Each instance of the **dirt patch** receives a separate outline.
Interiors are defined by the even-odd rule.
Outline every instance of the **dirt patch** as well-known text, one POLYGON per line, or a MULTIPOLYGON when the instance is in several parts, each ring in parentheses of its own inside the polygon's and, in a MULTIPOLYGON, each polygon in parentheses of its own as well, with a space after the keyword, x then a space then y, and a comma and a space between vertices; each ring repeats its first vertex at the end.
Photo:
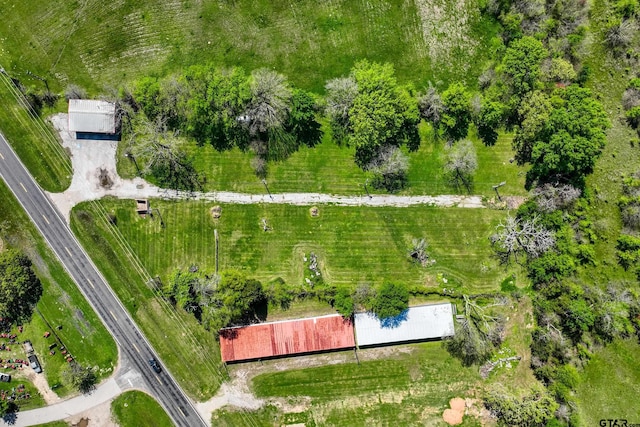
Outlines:
POLYGON ((222 212, 221 206, 216 205, 210 209, 210 213, 213 219, 219 219, 221 216, 221 210, 222 212))
POLYGON ((111 401, 107 401, 99 405, 80 413, 66 419, 64 420, 73 427, 75 426, 80 427, 118 427, 118 425, 113 422, 111 412, 111 401))
POLYGON ((450 409, 446 409, 443 414, 443 420, 450 425, 457 425, 462 423, 466 405, 464 399, 460 398, 454 398, 449 401, 450 409))
POLYGON ((101 168, 99 170, 98 177, 101 188, 102 187, 106 189, 111 189, 113 185, 113 181, 109 175, 107 169, 101 168))
POLYGON ((38 391, 43 397, 47 405, 55 404, 61 401, 60 397, 51 390, 45 376, 42 374, 36 374, 33 370, 29 369, 25 369, 23 372, 25 377, 38 389, 38 391))

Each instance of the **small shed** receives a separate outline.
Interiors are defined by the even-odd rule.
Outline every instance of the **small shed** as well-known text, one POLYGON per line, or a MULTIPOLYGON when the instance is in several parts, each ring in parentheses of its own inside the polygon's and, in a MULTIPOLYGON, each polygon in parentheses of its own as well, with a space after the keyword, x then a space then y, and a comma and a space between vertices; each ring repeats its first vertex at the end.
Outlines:
POLYGON ((77 139, 118 140, 116 116, 116 105, 110 102, 99 100, 75 99, 70 99, 68 112, 69 128, 69 132, 75 132, 77 139))
POLYGON ((144 218, 148 214, 150 214, 150 208, 149 201, 146 199, 136 199, 136 210, 139 215, 144 218))
POLYGON ((396 317, 382 320, 371 313, 357 313, 354 317, 354 326, 357 344, 361 347, 383 345, 397 343, 422 341, 440 339, 454 335, 454 316, 452 303, 433 304, 411 307, 396 317))

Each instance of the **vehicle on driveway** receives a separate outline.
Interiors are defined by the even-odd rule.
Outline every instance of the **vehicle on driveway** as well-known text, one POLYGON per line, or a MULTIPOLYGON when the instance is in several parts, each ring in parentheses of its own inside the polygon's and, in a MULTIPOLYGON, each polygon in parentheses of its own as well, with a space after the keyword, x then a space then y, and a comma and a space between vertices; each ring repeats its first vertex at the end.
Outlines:
POLYGON ((36 373, 41 373, 42 371, 41 365, 40 364, 36 356, 34 355, 29 355, 28 357, 30 364, 31 368, 33 368, 36 373))
POLYGON ((155 358, 151 358, 150 360, 149 358, 149 364, 156 373, 160 373, 162 371, 160 366, 156 359, 155 358))

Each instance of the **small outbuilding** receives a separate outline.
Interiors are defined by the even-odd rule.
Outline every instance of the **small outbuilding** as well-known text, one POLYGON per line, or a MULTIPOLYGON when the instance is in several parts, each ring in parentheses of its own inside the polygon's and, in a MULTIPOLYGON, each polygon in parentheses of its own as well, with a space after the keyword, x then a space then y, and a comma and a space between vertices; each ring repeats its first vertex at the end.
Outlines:
POLYGON ((75 132, 77 140, 78 139, 118 140, 119 136, 117 132, 116 105, 110 102, 99 100, 75 99, 70 99, 68 112, 69 128, 69 132, 75 132))
POLYGON ((396 317, 382 320, 371 313, 357 313, 354 317, 354 326, 357 344, 361 347, 385 345, 397 343, 436 340, 455 335, 453 304, 448 303, 433 304, 411 307, 396 317))

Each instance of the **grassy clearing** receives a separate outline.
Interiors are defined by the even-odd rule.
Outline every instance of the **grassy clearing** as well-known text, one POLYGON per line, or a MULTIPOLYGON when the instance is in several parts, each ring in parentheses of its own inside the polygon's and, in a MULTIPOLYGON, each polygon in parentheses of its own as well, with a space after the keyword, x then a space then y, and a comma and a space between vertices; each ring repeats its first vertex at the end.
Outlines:
MULTIPOLYGON (((310 217, 309 208, 283 205, 222 205, 222 216, 214 223, 209 212, 214 203, 199 201, 174 202, 155 200, 151 204, 160 210, 166 228, 162 228, 158 220, 140 218, 135 212, 133 202, 128 200, 107 200, 100 202, 103 210, 114 213, 117 219, 117 229, 139 257, 152 276, 166 277, 173 269, 197 265, 206 272, 215 269, 214 229, 218 230, 220 243, 219 268, 242 268, 264 282, 281 276, 288 283, 302 282, 303 255, 312 251, 318 255, 325 279, 332 283, 354 284, 365 281, 399 280, 415 285, 452 286, 461 285, 461 290, 477 292, 495 289, 506 272, 493 258, 488 237, 505 213, 501 211, 455 208, 444 209, 421 206, 406 208, 371 208, 320 206, 320 217, 310 217), (406 257, 413 238, 423 238, 428 241, 431 255, 438 262, 428 270, 411 264, 406 257), (273 230, 265 233, 260 222, 264 217, 273 230), (443 277, 454 281, 444 285, 443 277)), ((80 210, 98 215, 95 204, 77 206, 75 217, 80 210)), ((130 299, 140 301, 136 295, 124 297, 125 303, 130 299)))
POLYGON ((111 404, 111 410, 116 422, 121 427, 170 427, 173 425, 170 419, 159 404, 150 396, 145 393, 138 391, 129 391, 118 396, 111 404))
POLYGON ((38 183, 46 190, 55 192, 62 191, 69 186, 71 179, 71 163, 68 155, 60 144, 57 135, 50 125, 34 115, 26 108, 21 94, 17 91, 8 77, 0 72, 0 103, 3 107, 3 112, 0 116, 0 129, 38 183))
POLYGON ((223 65, 239 65, 249 69, 268 67, 287 74, 295 84, 321 92, 325 80, 347 73, 355 61, 363 58, 394 63, 402 80, 412 81, 420 88, 429 81, 446 83, 465 78, 473 85, 482 68, 477 66, 492 55, 490 40, 498 30, 492 19, 479 16, 479 0, 441 1, 336 1, 319 3, 311 0, 298 1, 294 5, 282 0, 243 0, 232 2, 205 2, 173 0, 164 2, 123 0, 107 3, 91 0, 80 3, 68 0, 51 3, 44 0, 25 2, 1 0, 0 8, 10 11, 0 25, 0 33, 4 35, 0 63, 8 70, 22 73, 26 70, 49 78, 62 86, 69 82, 80 84, 96 92, 148 74, 165 74, 191 64, 209 61, 223 65))
MULTIPOLYGON (((364 186, 367 176, 353 161, 354 148, 335 145, 329 134, 325 134, 322 142, 312 148, 303 146, 287 160, 270 164, 267 180, 270 192, 310 192, 365 195, 364 186)), ((193 156, 196 169, 206 177, 205 191, 234 191, 250 193, 265 193, 265 187, 252 170, 250 163, 253 154, 237 149, 220 152, 208 145, 199 147, 194 143, 185 143, 185 149, 193 156)), ((472 131, 471 136, 477 151, 479 167, 471 193, 491 197, 496 196, 492 186, 505 181, 506 185, 500 189, 502 195, 525 195, 524 184, 525 168, 510 162, 513 156, 511 145, 513 134, 502 134, 494 147, 486 147, 472 131)), ((432 141, 427 125, 423 123, 421 130, 422 143, 420 149, 412 153, 407 153, 409 157, 408 187, 398 194, 414 195, 467 194, 466 189, 453 186, 445 175, 443 168, 446 150, 444 141, 432 141)), ((131 178, 136 175, 135 164, 123 156, 127 145, 121 143, 118 152, 118 169, 121 176, 131 178)), ((370 193, 384 193, 384 190, 376 190, 368 186, 370 193)))
POLYGON ((252 380, 253 389, 258 397, 273 399, 285 399, 289 407, 306 408, 308 418, 313 419, 317 425, 337 426, 342 425, 356 426, 377 425, 443 425, 442 414, 452 397, 473 397, 479 382, 478 368, 465 368, 445 351, 440 343, 431 342, 387 349, 383 360, 367 360, 372 353, 384 351, 380 349, 360 350, 360 364, 352 363, 334 364, 310 368, 260 374, 252 380))
POLYGON ((640 372, 637 368, 640 364, 640 348, 636 340, 620 340, 612 343, 596 352, 582 374, 582 381, 577 390, 576 395, 581 425, 598 425, 599 419, 627 419, 629 423, 637 423, 640 412, 640 402, 632 396, 640 396, 640 372))
MULTIPOLYGON (((20 341, 31 340, 42 365, 49 384, 59 395, 64 396, 74 392, 62 384, 61 373, 68 366, 58 348, 63 344, 80 364, 97 367, 98 378, 104 378, 111 374, 117 362, 117 348, 114 341, 76 286, 55 257, 5 184, 0 181, 0 200, 4 200, 0 207, 0 237, 11 245, 25 251, 33 262, 35 270, 44 287, 44 292, 30 323, 25 325, 23 333, 19 334, 20 341), (49 356, 49 345, 58 342, 57 354, 49 356), (45 331, 50 331, 55 334, 46 339, 42 336, 45 331), (63 327, 59 330, 55 327, 59 325, 63 327)), ((23 351, 16 357, 25 358, 23 351)))
MULTIPOLYGON (((146 284, 150 276, 122 237, 119 230, 109 226, 102 203, 107 204, 111 202, 96 202, 75 208, 72 214, 71 223, 72 228, 119 298, 148 338, 168 368, 188 393, 197 400, 206 400, 214 394, 224 376, 221 370, 218 346, 212 334, 204 330, 189 313, 178 311, 164 303, 163 299, 156 299, 156 293, 146 284), (192 369, 197 364, 200 369, 192 369)), ((161 256, 169 263, 171 254, 167 252, 161 256)))

